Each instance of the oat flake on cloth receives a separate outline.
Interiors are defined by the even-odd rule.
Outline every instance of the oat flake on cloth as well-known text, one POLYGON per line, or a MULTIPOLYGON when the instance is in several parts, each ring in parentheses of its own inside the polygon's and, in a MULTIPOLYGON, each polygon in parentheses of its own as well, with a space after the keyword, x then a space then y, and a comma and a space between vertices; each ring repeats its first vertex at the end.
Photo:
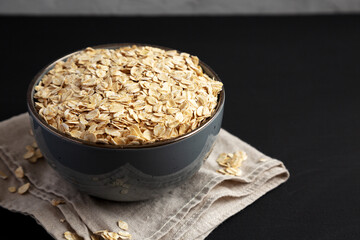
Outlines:
POLYGON ((23 159, 26 145, 30 145, 35 141, 29 132, 30 127, 28 114, 25 113, 0 122, 0 170, 9 177, 5 180, 0 178, 0 206, 18 212, 32 216, 40 224, 56 239, 64 239, 64 232, 68 231, 75 232, 86 240, 90 240, 90 233, 100 230, 118 231, 117 221, 122 220, 128 223, 132 239, 138 240, 197 239, 204 239, 221 223, 231 216, 237 213, 269 191, 275 188, 288 179, 289 173, 281 161, 268 157, 223 129, 218 136, 214 149, 198 173, 187 182, 158 198, 146 201, 126 203, 103 200, 89 196, 78 191, 70 184, 65 182, 42 158, 35 164, 23 159), (231 153, 240 150, 246 151, 248 158, 241 166, 242 176, 221 175, 216 171, 220 168, 216 161, 219 153, 231 153), (27 193, 21 195, 9 192, 7 187, 14 186, 18 187, 29 181, 31 185, 27 193), (25 177, 20 179, 15 177, 15 169, 20 166, 24 167, 25 177), (65 203, 54 206, 50 203, 54 199, 64 199, 65 203), (62 223, 59 219, 66 219, 62 223))

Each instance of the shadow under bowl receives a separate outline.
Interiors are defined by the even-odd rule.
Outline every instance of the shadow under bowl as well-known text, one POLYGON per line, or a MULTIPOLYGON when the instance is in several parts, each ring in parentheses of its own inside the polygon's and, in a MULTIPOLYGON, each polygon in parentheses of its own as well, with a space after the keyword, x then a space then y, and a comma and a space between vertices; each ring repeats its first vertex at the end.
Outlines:
MULTIPOLYGON (((56 62, 65 60, 78 52, 74 52, 57 60, 46 67, 36 75, 29 86, 27 94, 27 103, 31 125, 34 135, 40 149, 48 163, 65 179, 81 191, 93 196, 114 201, 138 201, 157 197, 185 182, 197 172, 210 153, 221 127, 224 108, 225 94, 224 89, 220 92, 215 113, 198 128, 188 133, 173 139, 166 140, 148 144, 119 146, 94 143, 71 137, 48 125, 38 113, 34 106, 34 89, 46 73, 53 68, 56 62)), ((221 81, 214 71, 204 63, 199 62, 204 72, 218 81, 221 81)), ((103 48, 114 49, 134 45, 129 43, 113 44, 97 46, 92 48, 103 48)), ((156 47, 169 50, 169 48, 145 44, 136 44, 156 47)))

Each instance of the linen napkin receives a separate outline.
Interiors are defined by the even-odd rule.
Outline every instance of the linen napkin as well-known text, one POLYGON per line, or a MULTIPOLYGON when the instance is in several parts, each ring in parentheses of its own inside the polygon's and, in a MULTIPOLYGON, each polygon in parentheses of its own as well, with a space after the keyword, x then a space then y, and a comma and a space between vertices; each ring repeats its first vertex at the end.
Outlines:
POLYGON ((34 137, 30 133, 29 117, 27 112, 4 121, 0 122, 0 170, 7 175, 7 179, 0 179, 0 206, 18 212, 32 216, 40 224, 56 239, 64 239, 64 232, 68 231, 76 233, 86 240, 90 240, 90 233, 105 229, 118 232, 117 220, 121 220, 127 222, 133 239, 138 240, 193 239, 201 240, 206 238, 218 225, 231 216, 237 213, 266 193, 287 180, 290 175, 282 162, 265 155, 226 131, 221 129, 212 152, 201 168, 199 172, 184 184, 157 198, 145 201, 127 203, 110 201, 92 197, 76 190, 73 186, 61 178, 47 163, 44 158, 35 163, 31 163, 23 158, 26 145, 31 145, 34 141, 34 137), (241 176, 235 176, 224 175, 216 171, 220 168, 216 160, 220 153, 231 153, 240 150, 245 151, 248 157, 241 166, 241 176), (18 187, 27 182, 31 184, 26 194, 10 193, 7 187, 14 186, 18 187), (20 165, 24 169, 25 178, 16 178, 15 171, 20 165), (64 204, 55 205, 50 202, 55 199, 64 199, 64 204))

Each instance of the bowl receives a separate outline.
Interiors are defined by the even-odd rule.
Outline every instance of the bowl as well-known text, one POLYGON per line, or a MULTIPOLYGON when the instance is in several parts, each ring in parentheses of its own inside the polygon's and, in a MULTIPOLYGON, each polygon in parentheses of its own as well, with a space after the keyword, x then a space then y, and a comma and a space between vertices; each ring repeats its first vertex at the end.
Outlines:
MULTIPOLYGON (((55 61, 39 72, 30 83, 27 93, 27 104, 32 129, 38 145, 49 165, 53 168, 65 179, 81 191, 90 195, 104 199, 119 201, 138 201, 158 197, 189 180, 199 169, 210 153, 220 130, 223 116, 225 96, 224 88, 219 94, 217 106, 213 115, 209 118, 198 128, 188 133, 175 138, 142 145, 130 145, 120 146, 95 143, 71 137, 48 125, 38 113, 34 106, 34 88, 46 73, 53 68, 56 62, 65 60, 78 52, 74 52, 55 61)), ((217 74, 208 66, 200 60, 200 64, 205 73, 219 81, 217 74)), ((134 44, 112 44, 92 47, 96 48, 106 48, 111 49, 134 45, 134 44)), ((140 46, 146 45, 168 50, 170 48, 145 44, 135 44, 140 46)))

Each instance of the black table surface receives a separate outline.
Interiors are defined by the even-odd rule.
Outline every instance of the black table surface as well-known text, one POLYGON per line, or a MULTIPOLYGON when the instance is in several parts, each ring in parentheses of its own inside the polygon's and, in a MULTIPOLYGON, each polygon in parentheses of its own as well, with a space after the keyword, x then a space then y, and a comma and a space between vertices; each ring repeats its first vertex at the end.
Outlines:
MULTIPOLYGON (((268 155, 283 161, 291 175, 290 179, 223 223, 210 234, 207 239, 350 239, 360 239, 360 35, 360 15, 329 15, 325 16, 203 17, 189 17, 63 18, 59 17, 49 18, 0 17, 0 71, 1 75, 0 120, 4 120, 12 116, 26 111, 25 94, 28 84, 34 75, 48 63, 72 51, 99 44, 128 42, 145 43, 167 46, 196 55, 216 71, 224 83, 227 93, 223 124, 224 128, 268 155)), ((1 239, 51 239, 50 235, 30 217, 0 208, 1 230, 1 239)))

